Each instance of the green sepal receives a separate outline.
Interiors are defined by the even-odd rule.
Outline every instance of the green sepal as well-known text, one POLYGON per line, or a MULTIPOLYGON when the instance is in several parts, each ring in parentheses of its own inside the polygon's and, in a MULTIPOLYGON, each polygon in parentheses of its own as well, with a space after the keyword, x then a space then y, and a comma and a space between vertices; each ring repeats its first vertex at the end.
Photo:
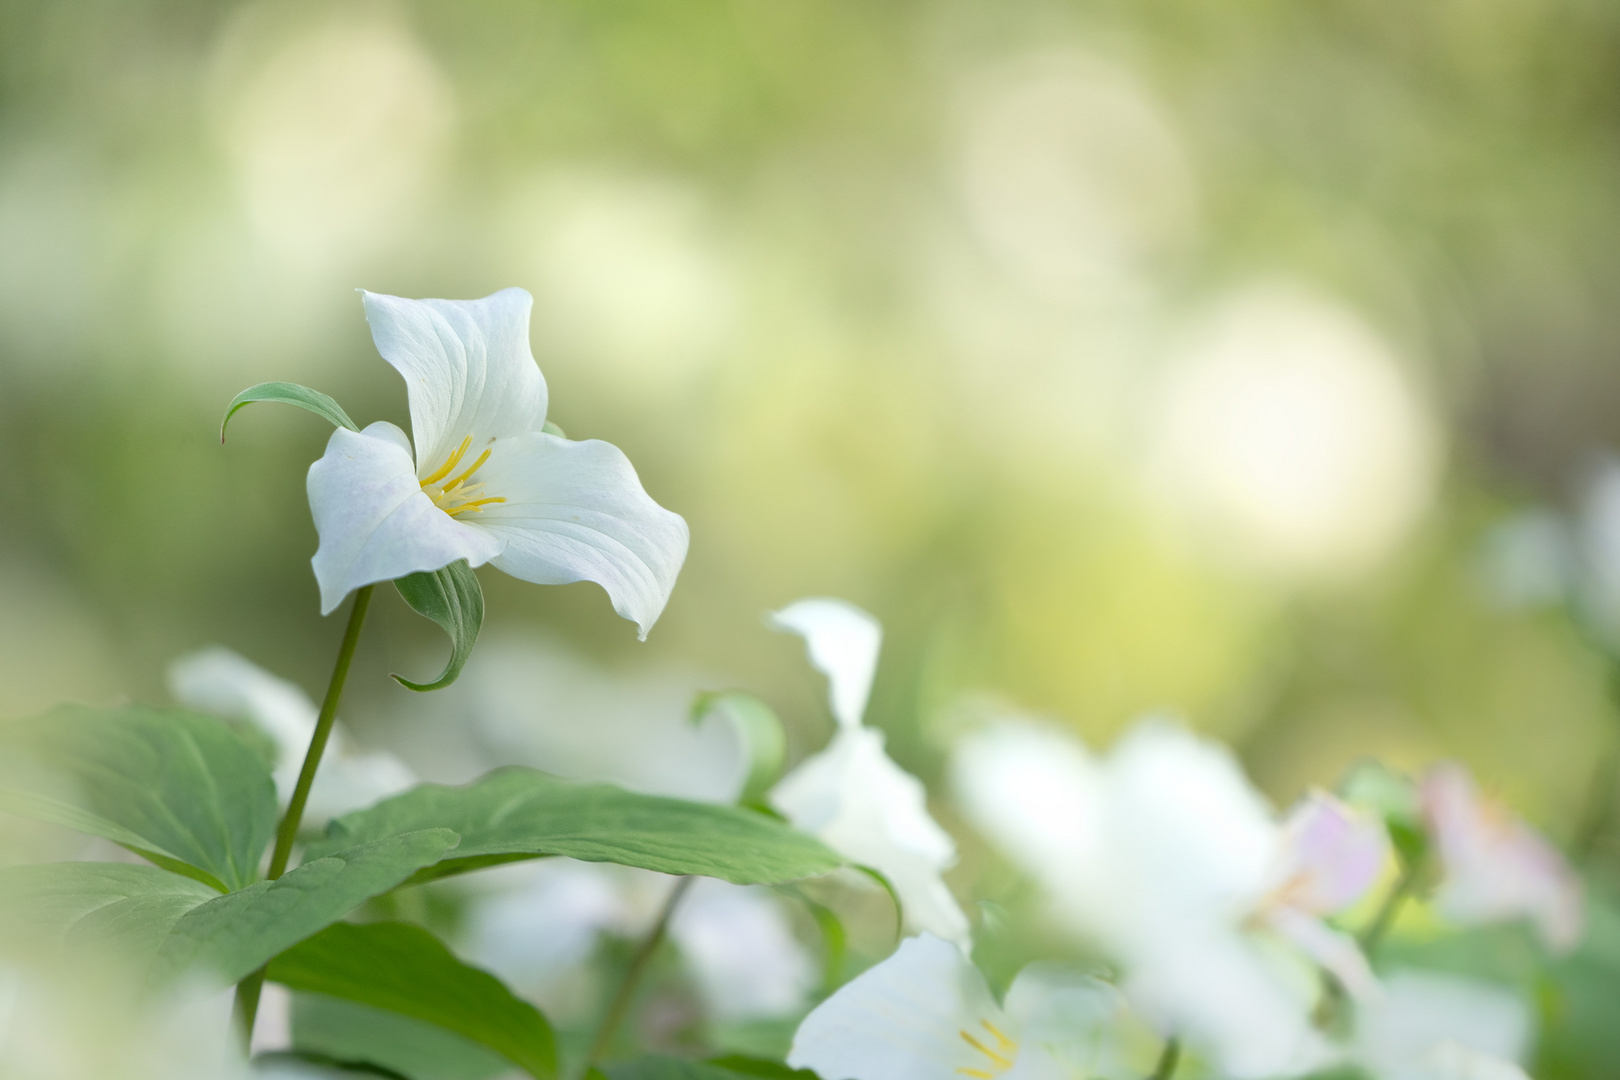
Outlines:
POLYGON ((701 692, 694 701, 690 714, 693 724, 700 724, 715 715, 731 724, 741 740, 748 765, 747 777, 737 802, 751 806, 763 803, 763 796, 780 777, 785 763, 786 743, 783 725, 772 709, 760 699, 741 691, 701 692))
POLYGON ((269 966, 267 978, 297 991, 315 993, 361 1003, 433 1024, 493 1050, 538 1080, 551 1080, 557 1072, 555 1038, 549 1023, 535 1007, 515 996, 497 977, 458 960, 435 936, 420 927, 396 922, 361 924, 337 923, 279 955, 269 966))
POLYGON ((542 432, 566 439, 567 435, 561 427, 547 419, 542 426, 542 432))
POLYGON ((221 423, 220 440, 224 444, 226 427, 233 415, 248 404, 264 401, 278 402, 295 406, 320 416, 336 426, 341 426, 357 433, 360 429, 335 400, 326 394, 298 384, 287 382, 266 382, 246 389, 233 398, 221 423))
POLYGON ((470 657, 484 618, 484 598, 476 575, 466 560, 459 560, 439 570, 410 574, 393 582, 401 596, 412 609, 439 625, 451 639, 452 651, 443 674, 432 683, 415 683, 396 673, 391 676, 401 685, 413 691, 424 692, 445 688, 456 680, 470 657))
POLYGON ((835 911, 811 898, 800 889, 792 885, 778 887, 782 893, 800 902, 815 922, 823 941, 822 996, 829 996, 842 984, 847 948, 847 932, 835 911))
POLYGON ((855 870, 869 877, 881 886, 889 896, 893 904, 895 919, 895 936, 897 944, 904 935, 904 910, 902 901, 896 888, 886 875, 872 867, 861 865, 855 865, 855 870))

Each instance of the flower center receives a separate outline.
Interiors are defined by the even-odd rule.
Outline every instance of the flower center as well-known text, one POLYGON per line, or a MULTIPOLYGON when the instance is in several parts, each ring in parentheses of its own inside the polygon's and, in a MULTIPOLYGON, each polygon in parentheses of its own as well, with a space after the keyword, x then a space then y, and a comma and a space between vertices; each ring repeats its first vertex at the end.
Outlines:
POLYGON ((467 436, 438 469, 420 481, 420 488, 430 496, 435 506, 453 518, 465 512, 481 512, 485 505, 505 502, 506 498, 483 496, 484 483, 473 478, 492 453, 487 447, 468 468, 453 476, 454 472, 471 446, 471 437, 467 436))
POLYGON ((985 1062, 983 1068, 967 1067, 958 1067, 955 1072, 977 1080, 991 1080, 1012 1068, 1018 1052, 1018 1044, 987 1020, 980 1020, 981 1025, 989 1035, 988 1039, 981 1038, 965 1029, 958 1031, 961 1038, 970 1046, 984 1056, 985 1062))

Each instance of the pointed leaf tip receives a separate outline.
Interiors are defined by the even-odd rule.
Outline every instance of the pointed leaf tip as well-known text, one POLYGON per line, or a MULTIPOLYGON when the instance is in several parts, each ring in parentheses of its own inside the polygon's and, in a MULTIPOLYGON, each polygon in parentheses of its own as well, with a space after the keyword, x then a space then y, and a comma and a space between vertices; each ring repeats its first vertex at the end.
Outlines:
POLYGON ((450 685, 458 678, 470 656, 480 630, 484 614, 484 600, 478 579, 466 560, 459 560, 439 570, 408 575, 393 582, 403 599, 417 612, 438 624, 451 639, 452 652, 442 675, 431 683, 415 683, 397 674, 391 676, 408 690, 424 692, 441 689, 450 685))
POLYGON ((246 389, 233 398, 221 423, 220 440, 224 444, 226 427, 234 414, 250 403, 261 401, 272 401, 293 405, 320 416, 333 424, 358 432, 359 428, 333 398, 321 392, 291 382, 266 382, 246 389))

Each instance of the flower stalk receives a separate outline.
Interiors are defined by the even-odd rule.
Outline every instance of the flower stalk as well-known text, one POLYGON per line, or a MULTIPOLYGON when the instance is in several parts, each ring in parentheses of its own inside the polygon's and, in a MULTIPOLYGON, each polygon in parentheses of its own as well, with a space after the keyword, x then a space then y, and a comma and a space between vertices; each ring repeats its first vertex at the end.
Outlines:
MULTIPOLYGON (((298 779, 279 827, 267 876, 273 882, 285 873, 318 767, 334 726, 337 710, 375 586, 367 585, 356 590, 354 601, 330 680, 298 779)), ((240 1028, 244 1044, 250 1043, 266 969, 261 968, 243 979, 238 985, 233 1011, 240 1028)))
POLYGON ((1171 1080, 1178 1065, 1181 1051, 1181 1045, 1179 1039, 1171 1036, 1165 1043, 1159 1059, 1150 1080, 1171 1080))
POLYGON ((667 932, 669 924, 680 902, 696 878, 687 875, 675 883, 655 923, 636 951, 595 1036, 585 1060, 586 1073, 607 1053, 618 1028, 627 1014, 640 981, 667 932))

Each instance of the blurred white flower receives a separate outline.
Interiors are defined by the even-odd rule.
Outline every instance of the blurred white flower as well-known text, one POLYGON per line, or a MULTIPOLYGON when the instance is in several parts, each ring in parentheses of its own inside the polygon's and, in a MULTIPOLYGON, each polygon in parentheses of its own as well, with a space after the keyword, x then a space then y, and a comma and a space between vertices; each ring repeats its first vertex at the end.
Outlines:
POLYGON ((1042 965, 1031 965, 1017 976, 1001 1006, 995 1002, 982 975, 954 946, 930 934, 905 939, 893 955, 843 986, 805 1018, 795 1035, 787 1061, 790 1066, 810 1069, 827 1080, 1059 1080, 1095 1076, 1110 1056, 1110 1027, 1124 1012, 1119 995, 1103 982, 1042 965))
MULTIPOLYGON (((316 725, 319 710, 299 686, 271 674, 227 648, 214 646, 178 658, 168 669, 168 685, 176 701, 189 708, 252 724, 270 738, 275 748, 273 775, 281 805, 285 806, 292 793, 316 725)), ((357 751, 349 743, 340 721, 335 725, 310 793, 304 819, 312 826, 412 787, 418 779, 405 764, 388 751, 357 751)))
POLYGON ((659 506, 645 493, 628 459, 615 446, 598 440, 572 441, 544 431, 548 389, 529 349, 530 295, 511 287, 477 301, 415 300, 362 292, 376 347, 406 380, 416 448, 395 425, 378 421, 359 433, 338 427, 308 476, 308 495, 321 544, 312 562, 321 590, 323 614, 332 611, 353 588, 467 560, 472 567, 487 563, 524 580, 551 585, 591 579, 604 587, 619 615, 636 622, 643 639, 667 602, 688 547, 686 521, 659 506))
POLYGON ((1549 947, 1563 952, 1576 946, 1582 933, 1583 907, 1580 881, 1559 852, 1498 800, 1483 796, 1464 767, 1448 762, 1431 769, 1421 781, 1422 806, 1444 875, 1434 901, 1440 914, 1461 924, 1480 924, 1528 917, 1549 947))
POLYGON ((1399 971, 1386 977, 1380 997, 1358 1008, 1351 1057, 1378 1080, 1528 1080, 1519 1063, 1530 1047, 1531 1025, 1529 1010, 1521 996, 1493 984, 1430 972, 1399 971))
MULTIPOLYGON (((614 782, 640 792, 722 803, 736 801, 748 767, 735 728, 716 716, 696 725, 689 715, 692 699, 715 679, 677 667, 641 667, 629 672, 605 671, 562 645, 527 636, 482 642, 463 679, 447 692, 465 700, 474 729, 496 762, 526 764, 575 779, 614 782)), ((668 876, 628 868, 550 859, 483 873, 468 913, 468 954, 530 996, 554 1017, 575 1017, 593 998, 580 987, 591 978, 590 965, 603 934, 631 939, 647 932, 671 888, 668 876)), ((813 958, 796 938, 783 901, 767 891, 703 878, 686 893, 668 929, 712 1019, 727 1020, 771 1018, 797 1011, 816 980, 813 958)))
POLYGON ((1329 1048, 1310 1020, 1319 984, 1298 950, 1329 969, 1352 990, 1367 995, 1374 987, 1364 960, 1352 941, 1320 920, 1360 898, 1376 877, 1388 851, 1381 827, 1324 795, 1314 795, 1281 826, 1228 751, 1163 720, 1137 724, 1103 761, 1092 757, 1075 738, 1031 723, 1002 722, 961 741, 951 763, 954 785, 965 814, 1048 892, 1055 917, 1071 930, 1099 944, 1122 964, 1126 994, 1145 1016, 1214 1058, 1232 1076, 1261 1076, 1313 1067, 1328 1059, 1329 1048))
POLYGON ((12 991, 9 1021, 0 1032, 0 1076, 16 1080, 247 1080, 254 1075, 244 1061, 230 1017, 232 992, 203 992, 185 986, 157 993, 127 972, 108 966, 91 971, 7 971, 12 991))
POLYGON ((1201 524, 1212 528, 1234 555, 1287 574, 1332 577, 1363 570, 1390 552, 1427 509, 1437 479, 1438 433, 1391 350, 1357 314, 1340 304, 1293 286, 1245 290, 1225 300, 1195 332, 1184 353, 1167 372, 1159 421, 1158 472, 1167 492, 1201 524))
POLYGON ((839 726, 827 748, 801 762, 768 793, 767 801, 797 827, 812 834, 852 861, 884 873, 898 894, 908 926, 966 945, 969 928, 967 918, 939 875, 955 861, 955 842, 928 814, 924 786, 885 755, 883 734, 862 724, 881 641, 881 627, 872 616, 845 601, 815 598, 799 601, 771 615, 771 625, 804 636, 812 663, 827 676, 832 709, 839 726))

